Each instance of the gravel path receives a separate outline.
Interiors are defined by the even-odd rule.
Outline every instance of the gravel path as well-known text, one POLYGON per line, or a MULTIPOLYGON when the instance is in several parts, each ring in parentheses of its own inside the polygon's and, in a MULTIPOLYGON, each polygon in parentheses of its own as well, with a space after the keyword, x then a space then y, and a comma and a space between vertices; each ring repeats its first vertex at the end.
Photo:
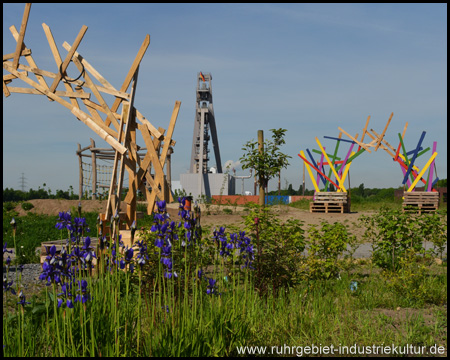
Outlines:
POLYGON ((17 281, 20 285, 20 289, 22 289, 24 293, 27 297, 38 292, 45 287, 45 281, 38 280, 42 270, 41 264, 23 264, 23 269, 21 272, 19 266, 11 265, 8 270, 4 265, 3 268, 3 279, 7 278, 7 283, 13 281, 12 287, 16 289, 17 281))

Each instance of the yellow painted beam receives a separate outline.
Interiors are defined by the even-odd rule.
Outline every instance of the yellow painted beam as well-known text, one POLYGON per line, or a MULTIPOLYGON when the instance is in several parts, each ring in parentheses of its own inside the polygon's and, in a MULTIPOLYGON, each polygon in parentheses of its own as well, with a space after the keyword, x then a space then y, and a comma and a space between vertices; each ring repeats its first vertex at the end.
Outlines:
MULTIPOLYGON (((313 185, 316 191, 316 192, 320 192, 319 188, 315 180, 312 172, 310 167, 308 163, 305 162, 305 165, 312 182, 313 185)), ((302 149, 300 152, 300 153, 305 159, 306 157, 304 153, 302 149)))
MULTIPOLYGON (((341 191, 347 192, 345 188, 344 184, 340 178, 339 177, 334 167, 335 166, 330 166, 331 169, 338 182, 340 187, 343 190, 341 191)), ((322 146, 318 138, 316 137, 315 139, 317 143, 320 148, 326 159, 329 164, 333 164, 332 163, 329 158, 322 146)))
POLYGON ((420 180, 430 165, 433 160, 434 160, 438 153, 436 152, 435 152, 428 161, 425 165, 424 167, 418 175, 407 191, 407 192, 411 192, 420 180))

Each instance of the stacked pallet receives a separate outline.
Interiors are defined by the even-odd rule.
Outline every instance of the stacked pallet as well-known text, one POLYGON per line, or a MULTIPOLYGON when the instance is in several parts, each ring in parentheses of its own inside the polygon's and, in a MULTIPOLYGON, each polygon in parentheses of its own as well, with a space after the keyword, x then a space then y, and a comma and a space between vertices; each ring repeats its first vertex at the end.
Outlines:
POLYGON ((419 213, 419 215, 423 213, 432 212, 437 210, 439 205, 439 192, 414 191, 415 192, 405 192, 404 195, 403 208, 403 212, 410 212, 419 213))
POLYGON ((325 213, 330 213, 335 212, 342 213, 346 213, 350 212, 350 203, 347 192, 315 192, 314 198, 314 202, 310 203, 310 213, 316 213, 320 212, 325 213))
MULTIPOLYGON (((58 255, 61 253, 63 246, 68 250, 67 245, 67 240, 55 240, 51 241, 41 242, 40 255, 40 260, 41 266, 45 261, 48 254, 47 249, 54 245, 56 249, 56 254, 58 255)), ((121 236, 121 241, 125 247, 131 248, 136 242, 140 240, 141 233, 140 230, 136 231, 132 244, 131 237, 131 230, 124 230, 120 229, 119 232, 121 236)), ((94 266, 94 273, 97 263, 97 259, 101 252, 98 246, 99 242, 97 237, 90 237, 91 241, 90 245, 94 250, 97 258, 93 257, 92 263, 94 266)), ((119 248, 120 253, 124 252, 124 248, 119 248)), ((139 252, 134 251, 134 258, 139 252)), ((108 232, 107 239, 109 239, 109 230, 108 232)), ((81 243, 80 247, 84 245, 81 243)))

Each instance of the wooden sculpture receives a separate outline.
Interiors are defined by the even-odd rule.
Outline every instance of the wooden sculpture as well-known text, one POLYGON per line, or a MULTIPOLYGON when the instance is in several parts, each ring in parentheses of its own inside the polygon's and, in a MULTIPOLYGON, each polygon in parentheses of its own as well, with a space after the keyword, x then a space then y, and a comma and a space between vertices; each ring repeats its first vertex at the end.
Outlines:
POLYGON ((176 144, 172 138, 181 102, 176 100, 167 132, 162 127, 156 128, 133 106, 135 97, 140 63, 150 43, 150 36, 147 34, 119 90, 113 87, 77 50, 87 30, 87 26, 83 25, 72 45, 64 41, 63 47, 68 53, 62 58, 49 26, 42 24, 47 39, 56 64, 56 72, 40 69, 32 58, 31 49, 26 47, 24 40, 31 4, 27 2, 19 33, 13 25, 10 30, 17 43, 15 51, 3 56, 3 67, 9 74, 3 75, 3 91, 6 98, 14 93, 36 94, 43 95, 67 108, 70 112, 110 145, 115 152, 106 213, 103 218, 109 220, 112 214, 119 212, 123 182, 124 170, 128 171, 129 177, 128 192, 124 201, 128 204, 125 218, 128 228, 136 218, 136 193, 139 188, 146 196, 148 214, 153 211, 156 199, 168 201, 172 200, 166 178, 163 170, 168 156, 169 149, 176 144), (145 143, 146 156, 139 156, 137 151, 142 148, 136 144, 136 131, 141 133, 145 143), (72 62, 81 74, 77 79, 68 78, 66 70, 72 62), (32 87, 14 87, 9 84, 19 79, 32 87), (108 105, 104 95, 114 97, 112 105, 108 105), (56 90, 62 84, 65 90, 56 90), (35 76, 37 81, 30 78, 31 73, 35 76), (79 100, 84 107, 80 107, 79 100), (22 63, 23 58, 27 64, 22 63))

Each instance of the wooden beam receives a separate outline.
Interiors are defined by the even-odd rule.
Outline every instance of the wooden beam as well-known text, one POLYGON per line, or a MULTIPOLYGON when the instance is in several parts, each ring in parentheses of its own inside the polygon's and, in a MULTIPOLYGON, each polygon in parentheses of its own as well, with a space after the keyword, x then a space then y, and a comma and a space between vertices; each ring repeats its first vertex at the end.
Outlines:
MULTIPOLYGON (((78 58, 78 59, 83 65, 86 70, 90 72, 92 76, 98 80, 105 88, 111 90, 115 90, 115 89, 107 80, 103 78, 99 72, 85 59, 84 59, 82 55, 75 51, 74 56, 78 58)), ((71 45, 64 41, 63 46, 68 52, 71 48, 71 45)))
POLYGON ((20 55, 21 57, 22 46, 23 48, 23 42, 25 35, 28 20, 31 7, 31 3, 26 3, 23 16, 18 40, 17 41, 15 54, 13 60, 13 68, 16 70, 18 66, 20 55))
MULTIPOLYGON (((369 115, 366 121, 365 127, 363 129, 361 141, 362 143, 364 140, 365 134, 367 130, 367 129, 370 119, 371 116, 369 115)), ((358 148, 358 152, 361 148, 361 147, 360 145, 358 148)))
POLYGON ((422 178, 424 174, 430 165, 434 160, 438 153, 436 152, 434 152, 431 157, 425 165, 421 171, 417 176, 414 181, 411 185, 407 191, 407 192, 411 192, 417 184, 422 178))
MULTIPOLYGON (((132 80, 134 75, 137 70, 142 59, 150 43, 150 36, 147 34, 135 59, 133 62, 131 67, 120 89, 120 91, 126 92, 132 80)), ((111 112, 116 112, 122 100, 117 98, 111 108, 111 112)))
POLYGON ((7 86, 5 82, 5 80, 3 80, 3 90, 5 97, 11 96, 10 95, 10 91, 9 91, 7 86))
MULTIPOLYGON (((122 104, 122 114, 120 126, 118 136, 118 140, 122 139, 122 130, 124 133, 123 139, 124 139, 123 143, 126 144, 128 135, 130 130, 131 117, 135 115, 133 108, 138 76, 139 71, 139 67, 137 67, 133 77, 133 82, 130 95, 131 95, 130 102, 122 104), (123 125, 125 122, 125 130, 123 131, 123 125)), ((123 179, 123 175, 125 167, 125 157, 123 154, 121 157, 122 160, 120 166, 119 173, 119 177, 117 185, 117 203, 113 209, 118 211, 120 207, 120 199, 123 179)), ((110 205, 108 202, 107 207, 106 216, 110 215, 109 214, 110 205)), ((116 159, 118 155, 116 152, 116 159)), ((115 165, 117 162, 115 159, 115 165)))
POLYGON ((381 141, 383 140, 385 133, 390 123, 393 116, 393 112, 392 112, 384 129, 379 138, 374 150, 377 151, 378 147, 381 145, 381 141))
MULTIPOLYGON (((393 158, 396 156, 388 150, 384 145, 380 145, 380 147, 388 153, 393 158)), ((370 138, 371 136, 371 139, 376 140, 377 140, 377 137, 373 136, 370 132, 366 132, 367 136, 368 134, 370 138)))
POLYGON ((163 135, 163 134, 154 127, 138 110, 136 110, 136 114, 139 121, 147 126, 152 135, 156 138, 160 140, 162 140, 164 136, 163 135))
MULTIPOLYGON (((5 81, 9 81, 10 82, 15 79, 17 79, 17 77, 15 75, 11 74, 7 74, 3 76, 3 80, 5 81)), ((23 72, 24 77, 25 76, 28 76, 28 72, 24 71, 26 72, 23 72)))
POLYGON ((118 151, 122 154, 126 153, 127 149, 110 135, 83 112, 78 108, 72 106, 72 105, 55 94, 44 88, 32 80, 20 73, 15 70, 7 64, 3 63, 3 67, 8 71, 43 93, 59 103, 70 110, 73 114, 87 125, 103 139, 107 142, 118 151))
MULTIPOLYGON (((383 138, 382 141, 382 143, 391 149, 391 151, 396 151, 394 147, 390 144, 383 138)), ((376 137, 377 142, 378 140, 379 139, 381 135, 377 134, 373 129, 370 130, 376 137)))
MULTIPOLYGON (((178 114, 181 103, 180 101, 176 101, 175 104, 170 123, 165 138, 163 149, 159 161, 163 169, 165 162, 168 150, 170 146, 170 140, 173 133, 178 114)), ((156 193, 152 193, 151 195, 151 199, 150 203, 154 203, 156 199, 156 193)), ((164 190, 164 177, 162 182, 157 183, 157 185, 161 185, 161 186, 164 190)), ((149 145, 147 145, 147 148, 149 148, 149 145)))
POLYGON ((339 186, 330 179, 322 172, 309 162, 303 155, 299 154, 297 155, 302 158, 306 164, 307 165, 311 166, 312 168, 318 172, 325 178, 331 182, 336 188, 339 188, 339 186))
MULTIPOLYGON (((25 55, 25 58, 29 65, 33 68, 38 68, 38 67, 35 62, 30 53, 30 55, 25 55)), ((39 84, 46 89, 48 89, 48 86, 43 76, 36 74, 36 78, 37 78, 39 84)), ((19 39, 19 34, 13 24, 9 29, 12 35, 17 42, 19 39)), ((53 101, 54 100, 49 97, 47 98, 51 101, 53 101)), ((23 43, 23 49, 26 46, 24 42, 23 43)), ((19 67, 20 69, 20 64, 19 67)))
MULTIPOLYGON (((92 200, 96 200, 97 186, 97 175, 96 158, 96 154, 95 152, 91 152, 92 168, 92 200)), ((91 138, 90 137, 91 147, 91 148, 95 148, 95 141, 91 138)))
MULTIPOLYGON (((400 141, 396 152, 396 154, 394 160, 398 160, 396 159, 398 158, 401 147, 401 143, 400 141)), ((408 125, 408 121, 407 123, 406 121, 405 126, 403 130, 403 134, 402 132, 401 138, 404 139, 404 136, 408 125)))
POLYGON ((87 30, 87 26, 83 25, 74 42, 72 46, 65 59, 60 67, 60 72, 58 73, 49 90, 53 93, 56 89, 58 85, 61 80, 64 73, 65 73, 68 66, 73 56, 74 52, 75 52, 84 36, 84 35, 87 30))
MULTIPOLYGON (((56 63, 56 64, 59 69, 62 63, 62 59, 58 50, 52 34, 50 28, 44 23, 43 22, 42 26, 46 35, 49 45, 56 63)), ((73 91, 72 86, 64 81, 64 85, 66 89, 66 91, 73 91)), ((78 101, 77 103, 76 99, 71 99, 71 101, 72 105, 78 108, 79 108, 78 101)), ((55 77, 56 79, 56 75, 55 73, 55 77)))
MULTIPOLYGON (((331 169, 339 184, 338 188, 345 192, 347 192, 345 186, 344 188, 344 184, 339 176, 336 171, 334 167, 335 166, 330 166, 331 169)), ((325 158, 326 159, 328 163, 332 163, 329 158, 322 146, 317 136, 315 139, 321 150, 324 154, 325 158)))
POLYGON ((79 198, 80 202, 82 198, 83 186, 83 180, 82 161, 81 153, 82 151, 81 146, 78 142, 78 149, 77 154, 79 158, 79 198))
POLYGON ((371 152, 368 147, 367 144, 365 144, 356 140, 356 139, 339 127, 338 128, 339 130, 346 135, 352 140, 363 148, 368 152, 371 153, 371 152))
POLYGON ((174 107, 169 125, 168 130, 167 128, 167 133, 164 137, 164 144, 160 159, 161 165, 163 168, 165 163, 166 158, 169 148, 171 145, 171 138, 173 134, 178 115, 181 104, 181 101, 176 101, 174 107))
MULTIPOLYGON (((103 129, 110 135, 116 138, 118 137, 118 133, 109 127, 106 126, 103 120, 99 114, 98 114, 97 110, 93 108, 87 104, 88 100, 83 100, 83 102, 91 115, 93 120, 103 129)), ((114 149, 111 150, 115 151, 114 149)))
POLYGON ((119 152, 119 153, 124 154, 127 152, 127 148, 123 146, 123 145, 110 135, 92 119, 88 117, 85 113, 78 109, 74 107, 71 111, 74 115, 86 124, 104 140, 119 152))
POLYGON ((299 156, 303 158, 304 162, 304 166, 305 165, 311 180, 314 187, 316 191, 316 192, 320 192, 320 190, 313 176, 312 172, 308 163, 305 159, 306 157, 303 151, 304 150, 301 150, 299 156))
MULTIPOLYGON (((95 85, 90 78, 90 76, 86 73, 84 73, 84 78, 86 82, 87 87, 89 87, 92 91, 94 95, 97 99, 110 120, 111 123, 111 120, 118 131, 119 129, 119 124, 112 113, 110 109, 106 103, 95 85)), ((73 57, 73 61, 77 67, 80 72, 83 70, 82 65, 78 59, 73 57)))
MULTIPOLYGON (((91 94, 83 92, 79 93, 77 92, 59 91, 55 91, 55 95, 64 97, 89 99, 91 94)), ((30 94, 41 95, 45 95, 44 93, 35 89, 27 88, 13 87, 9 87, 10 92, 17 93, 30 94)))
MULTIPOLYGON (((10 59, 14 59, 15 53, 11 53, 9 54, 3 55, 3 61, 10 60, 10 59)), ((31 50, 26 48, 22 50, 20 55, 23 56, 29 55, 31 54, 31 50)))

